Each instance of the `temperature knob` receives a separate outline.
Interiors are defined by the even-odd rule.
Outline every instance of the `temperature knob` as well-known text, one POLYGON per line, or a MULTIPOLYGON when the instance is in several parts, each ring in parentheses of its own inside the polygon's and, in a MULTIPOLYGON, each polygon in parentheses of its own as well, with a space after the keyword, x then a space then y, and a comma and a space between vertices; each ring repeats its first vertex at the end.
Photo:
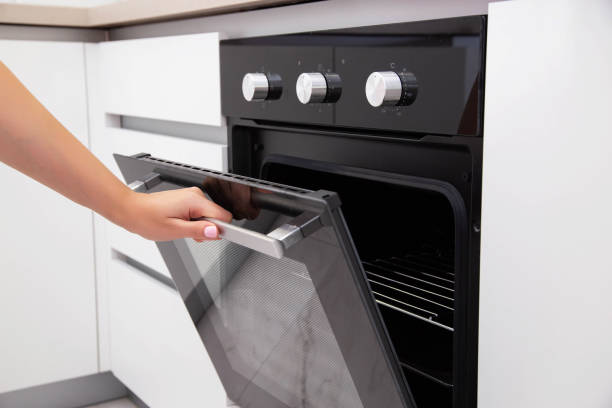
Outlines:
POLYGON ((418 93, 418 83, 413 73, 406 72, 383 71, 385 72, 374 72, 367 78, 365 89, 366 97, 368 101, 373 107, 388 106, 406 106, 413 103, 418 93))
POLYGON ((276 74, 252 73, 248 73, 243 77, 242 86, 242 92, 245 99, 250 102, 253 101, 261 101, 275 99, 279 99, 282 92, 282 85, 280 76, 276 74))
POLYGON ((340 97, 342 89, 340 75, 332 73, 323 73, 316 72, 312 73, 302 73, 298 78, 296 82, 296 92, 298 100, 303 104, 315 103, 336 102, 340 97))

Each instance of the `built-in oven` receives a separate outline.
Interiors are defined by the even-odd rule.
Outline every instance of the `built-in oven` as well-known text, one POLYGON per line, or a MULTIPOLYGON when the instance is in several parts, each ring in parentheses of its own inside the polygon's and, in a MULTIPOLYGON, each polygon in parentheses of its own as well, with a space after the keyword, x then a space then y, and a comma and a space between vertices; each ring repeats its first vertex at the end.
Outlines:
POLYGON ((235 215, 231 224, 217 221, 224 240, 198 243, 186 239, 157 244, 230 398, 242 408, 299 407, 476 407, 478 295, 485 17, 473 17, 225 41, 221 45, 222 108, 228 122, 229 174, 212 171, 143 154, 115 157, 127 182, 137 191, 151 192, 195 185, 235 215))

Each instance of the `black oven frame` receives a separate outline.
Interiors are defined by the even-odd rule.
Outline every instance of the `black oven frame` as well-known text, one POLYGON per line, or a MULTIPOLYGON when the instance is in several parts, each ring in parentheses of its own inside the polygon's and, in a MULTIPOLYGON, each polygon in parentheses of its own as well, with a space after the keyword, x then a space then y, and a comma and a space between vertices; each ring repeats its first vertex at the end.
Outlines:
POLYGON ((425 135, 313 126, 234 118, 228 118, 228 159, 230 172, 249 177, 262 178, 261 169, 270 158, 282 156, 285 163, 291 163, 292 157, 303 165, 309 161, 316 165, 326 162, 330 169, 355 167, 384 181, 384 174, 392 174, 415 181, 424 180, 429 188, 435 188, 436 184, 452 186, 456 193, 451 195, 448 191, 439 191, 451 200, 460 200, 454 205, 465 209, 465 218, 456 223, 462 230, 456 232, 455 263, 457 278, 455 285, 455 309, 453 347, 453 407, 458 408, 476 407, 477 396, 478 304, 480 248, 481 191, 482 183, 482 149, 483 139, 479 137, 425 135), (379 153, 388 152, 383 165, 372 155, 372 147, 379 153), (308 139, 308 143, 299 144, 300 137, 308 139))

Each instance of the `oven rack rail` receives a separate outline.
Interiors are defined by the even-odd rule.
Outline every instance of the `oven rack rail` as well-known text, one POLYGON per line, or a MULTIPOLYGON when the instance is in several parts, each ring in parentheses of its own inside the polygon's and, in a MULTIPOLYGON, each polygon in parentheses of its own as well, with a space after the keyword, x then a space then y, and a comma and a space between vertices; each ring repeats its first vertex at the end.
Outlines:
POLYGON ((400 257, 393 257, 363 262, 365 273, 377 303, 382 306, 415 318, 423 320, 446 330, 453 331, 454 299, 454 271, 452 260, 431 255, 415 254, 408 254, 400 257))

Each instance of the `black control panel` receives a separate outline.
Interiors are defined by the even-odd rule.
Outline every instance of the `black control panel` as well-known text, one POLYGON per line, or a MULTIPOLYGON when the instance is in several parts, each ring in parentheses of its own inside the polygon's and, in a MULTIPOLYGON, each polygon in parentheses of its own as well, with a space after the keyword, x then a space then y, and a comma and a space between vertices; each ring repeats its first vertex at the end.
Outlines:
POLYGON ((365 27, 288 35, 229 40, 221 42, 221 81, 222 113, 229 117, 308 125, 318 125, 427 134, 481 136, 484 87, 484 38, 486 19, 481 16, 365 27))

